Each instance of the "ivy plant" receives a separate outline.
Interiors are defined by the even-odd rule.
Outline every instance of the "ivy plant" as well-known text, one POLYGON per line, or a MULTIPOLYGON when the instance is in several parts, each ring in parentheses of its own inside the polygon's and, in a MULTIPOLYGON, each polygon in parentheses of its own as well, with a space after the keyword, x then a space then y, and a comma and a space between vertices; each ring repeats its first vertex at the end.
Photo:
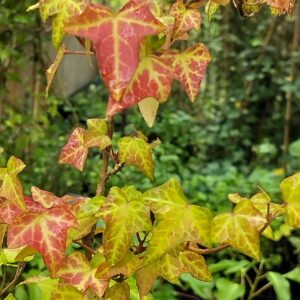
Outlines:
MULTIPOLYGON (((174 1, 154 0, 129 0, 120 10, 113 10, 107 5, 92 3, 88 0, 41 0, 36 4, 31 6, 29 10, 39 9, 42 20, 51 19, 53 32, 52 41, 57 50, 57 56, 52 66, 47 70, 48 92, 54 76, 64 55, 79 54, 96 57, 100 75, 109 92, 106 115, 87 120, 86 128, 77 127, 71 134, 59 157, 59 163, 71 165, 83 172, 90 148, 97 148, 102 154, 102 162, 94 197, 65 195, 60 197, 38 187, 32 186, 30 196, 24 194, 19 175, 26 166, 21 160, 13 156, 8 161, 6 167, 0 168, 0 206, 0 225, 1 265, 17 266, 14 278, 10 281, 6 280, 6 268, 4 268, 0 296, 5 296, 18 282, 27 262, 37 255, 41 255, 49 271, 49 276, 30 277, 21 284, 37 284, 42 291, 45 299, 129 299, 138 294, 141 299, 151 299, 151 289, 156 278, 161 277, 172 283, 177 282, 181 273, 188 273, 198 280, 211 282, 212 276, 206 263, 206 257, 230 247, 254 260, 260 261, 260 236, 273 237, 271 224, 274 219, 284 216, 290 226, 300 228, 300 172, 281 181, 282 202, 274 202, 263 189, 249 199, 233 193, 228 196, 233 205, 232 211, 215 215, 208 208, 190 204, 184 193, 178 180, 172 178, 162 185, 142 192, 133 186, 113 187, 107 192, 106 185, 108 179, 120 172, 129 165, 136 166, 150 181, 155 177, 153 154, 160 141, 150 142, 142 132, 134 129, 131 135, 114 140, 114 116, 134 105, 138 105, 147 123, 152 127, 158 107, 168 99, 173 81, 177 80, 182 84, 191 101, 195 101, 211 57, 208 48, 202 43, 189 46, 179 51, 173 44, 188 40, 190 30, 198 30, 201 23, 200 8, 205 6, 205 11, 211 18, 219 6, 230 4, 229 0, 174 1), (68 50, 63 41, 65 35, 75 36, 83 47, 82 51, 68 50), (74 248, 75 243, 81 247, 74 248)), ((245 16, 255 15, 264 5, 269 5, 273 14, 292 13, 293 1, 263 0, 259 1, 233 1, 236 8, 245 16)), ((14 299, 11 293, 6 299, 14 299)))

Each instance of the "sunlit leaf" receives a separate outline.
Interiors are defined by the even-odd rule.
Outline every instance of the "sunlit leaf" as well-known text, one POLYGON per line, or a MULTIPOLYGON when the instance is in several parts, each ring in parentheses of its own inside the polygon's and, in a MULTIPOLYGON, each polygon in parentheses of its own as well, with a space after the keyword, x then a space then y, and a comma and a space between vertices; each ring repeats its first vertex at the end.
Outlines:
POLYGON ((208 65, 211 59, 210 53, 206 47, 202 44, 197 44, 197 45, 187 49, 180 53, 176 51, 170 51, 162 56, 167 57, 173 61, 172 65, 174 74, 174 78, 181 82, 185 89, 191 101, 195 100, 200 88, 200 85, 203 79, 208 65))
POLYGON ((255 259, 259 259, 260 255, 259 230, 264 224, 265 220, 249 200, 244 200, 237 204, 233 213, 224 213, 216 215, 214 218, 211 225, 211 238, 213 243, 227 243, 239 251, 255 259))
POLYGON ((212 217, 210 210, 199 206, 189 205, 185 196, 177 180, 173 179, 162 185, 143 194, 145 201, 157 217, 157 223, 152 232, 152 236, 150 241, 143 261, 144 265, 152 263, 168 252, 173 248, 182 243, 187 241, 200 243, 205 246, 210 246, 210 238, 209 234, 210 230, 210 224, 212 217))
POLYGON ((150 97, 144 99, 138 103, 139 109, 144 119, 149 127, 152 127, 154 123, 158 109, 159 105, 159 103, 154 97, 150 97))
POLYGON ((295 6, 295 0, 266 0, 267 3, 270 7, 272 14, 277 15, 279 15, 287 13, 290 15, 292 14, 294 6, 295 6))
POLYGON ((79 15, 85 10, 90 1, 88 0, 64 0, 63 2, 59 0, 40 0, 39 3, 40 13, 43 20, 45 21, 48 17, 53 16, 52 25, 53 32, 52 37, 53 45, 57 48, 59 47, 63 39, 64 35, 64 28, 65 24, 70 18, 74 16, 79 15))
POLYGON ((73 214, 62 208, 56 207, 48 210, 42 213, 28 213, 18 218, 14 223, 9 225, 8 232, 8 248, 17 248, 26 245, 35 249, 42 254, 46 265, 50 270, 52 275, 54 276, 59 266, 63 263, 65 256, 67 233, 68 228, 77 226, 77 222, 73 214))
POLYGON ((3 242, 7 229, 7 225, 5 224, 0 224, 0 250, 2 247, 3 242))
POLYGON ((220 278, 216 281, 217 293, 217 300, 224 300, 222 299, 230 300, 234 300, 238 299, 244 295, 245 291, 245 286, 231 281, 226 278, 220 278))
POLYGON ((101 5, 90 5, 83 14, 72 19, 65 28, 68 33, 91 39, 94 44, 100 72, 106 85, 108 88, 112 97, 115 101, 120 101, 124 92, 137 68, 139 61, 139 52, 140 44, 144 37, 148 35, 154 35, 164 30, 164 26, 152 15, 150 7, 149 1, 145 0, 130 0, 118 13, 114 13, 109 9, 101 5))
POLYGON ((67 257, 66 264, 58 270, 57 275, 62 278, 68 283, 75 287, 80 291, 84 292, 90 288, 96 293, 98 297, 102 297, 108 287, 108 281, 99 279, 94 276, 97 270, 96 268, 92 268, 90 264, 86 258, 82 253, 78 252, 73 253, 67 257))
POLYGON ((82 171, 84 167, 85 163, 88 153, 88 149, 84 144, 84 135, 86 131, 82 128, 76 128, 71 135, 67 143, 62 150, 60 154, 59 161, 59 163, 64 164, 70 164, 72 165, 76 168, 82 171))
POLYGON ((220 4, 217 3, 213 1, 208 1, 205 6, 205 12, 208 16, 209 20, 211 20, 213 16, 214 16, 218 9, 220 5, 220 4))
POLYGON ((24 198, 22 185, 17 175, 25 168, 25 164, 19 159, 13 156, 7 161, 7 170, 3 169, 3 175, 4 173, 2 184, 0 188, 0 197, 5 198, 9 203, 9 205, 16 206, 23 211, 26 212, 27 210, 26 206, 24 202, 24 198))
POLYGON ((13 294, 10 293, 4 300, 17 300, 13 295, 13 294))
POLYGON ((175 23, 173 37, 174 38, 182 36, 185 33, 192 29, 199 29, 200 27, 201 19, 200 12, 196 9, 190 8, 186 8, 182 0, 179 0, 172 5, 172 8, 170 13, 175 19, 175 23))
POLYGON ((122 137, 118 142, 119 152, 119 156, 120 162, 125 163, 129 165, 134 165, 138 167, 145 175, 151 179, 155 178, 154 177, 154 164, 152 154, 152 149, 150 145, 143 139, 133 136, 122 137))
POLYGON ((173 76, 171 67, 172 61, 168 62, 168 58, 159 57, 154 55, 148 55, 143 58, 140 62, 126 90, 125 91, 121 102, 118 102, 111 97, 109 100, 108 110, 108 114, 112 115, 140 102, 142 100, 149 97, 153 97, 160 102, 166 101, 170 93, 171 89, 171 85, 173 80, 173 76))
POLYGON ((152 228, 150 217, 150 212, 148 207, 144 203, 140 193, 133 187, 127 187, 120 189, 114 186, 110 191, 110 192, 98 216, 103 218, 106 222, 106 226, 103 237, 103 247, 105 256, 109 264, 113 265, 119 262, 124 256, 129 249, 131 242, 132 234, 142 231, 148 231, 152 228))

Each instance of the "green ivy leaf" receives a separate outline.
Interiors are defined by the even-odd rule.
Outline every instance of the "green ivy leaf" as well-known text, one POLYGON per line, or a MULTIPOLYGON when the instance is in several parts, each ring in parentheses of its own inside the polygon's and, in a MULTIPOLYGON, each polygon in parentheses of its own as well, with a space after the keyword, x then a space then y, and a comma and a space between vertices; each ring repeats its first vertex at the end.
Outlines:
POLYGON ((235 300, 243 296, 245 292, 245 286, 231 281, 226 278, 220 278, 216 281, 217 293, 217 300, 225 300, 223 299, 230 300, 235 300))
POLYGON ((267 272, 267 278, 272 284, 276 294, 277 298, 277 300, 291 300, 290 284, 288 280, 282 274, 275 272, 267 272))

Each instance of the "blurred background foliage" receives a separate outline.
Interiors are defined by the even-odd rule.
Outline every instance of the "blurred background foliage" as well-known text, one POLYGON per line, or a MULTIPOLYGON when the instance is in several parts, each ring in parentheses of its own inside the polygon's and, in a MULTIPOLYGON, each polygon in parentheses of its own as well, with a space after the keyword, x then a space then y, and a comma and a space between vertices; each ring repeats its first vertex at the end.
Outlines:
MULTIPOLYGON (((161 106, 153 128, 148 128, 136 107, 121 114, 116 118, 116 139, 122 135, 131 133, 134 127, 142 131, 152 140, 159 138, 163 143, 155 149, 155 179, 152 183, 134 168, 128 167, 109 181, 108 188, 113 185, 121 186, 133 184, 142 191, 162 183, 172 177, 179 178, 191 202, 209 207, 217 213, 232 208, 226 195, 237 192, 244 196, 254 194, 260 187, 269 192, 274 200, 279 199, 279 184, 282 178, 300 170, 300 62, 299 35, 295 34, 299 20, 299 8, 294 17, 271 17, 267 9, 252 18, 242 18, 232 6, 220 8, 210 22, 204 14, 201 31, 192 33, 193 38, 188 44, 200 41, 207 45, 213 57, 201 92, 195 104, 190 104, 183 90, 176 83, 168 103, 161 106)), ((84 126, 88 118, 104 117, 107 99, 107 92, 99 78, 69 96, 62 96, 58 88, 51 91, 49 97, 45 99, 45 71, 50 64, 49 53, 51 47, 47 42, 50 38, 48 26, 41 23, 36 13, 25 14, 25 10, 33 2, 25 1, 0 0, 0 163, 2 167, 11 154, 22 159, 28 166, 22 176, 26 193, 34 185, 60 195, 68 194, 94 195, 100 167, 100 154, 96 151, 91 153, 84 172, 80 173, 70 167, 56 164, 59 153, 73 127, 84 126)), ((200 282, 187 275, 172 285, 158 280, 154 290, 154 298, 159 300, 188 299, 186 293, 195 299, 245 299, 249 291, 248 277, 253 281, 257 276, 258 266, 242 255, 229 250, 208 258, 214 278, 212 283, 200 282)), ((262 251, 264 256, 263 277, 257 288, 269 281, 274 285, 256 299, 299 299, 299 274, 300 236, 296 230, 290 238, 290 229, 283 220, 274 224, 276 242, 262 238, 262 251)), ((17 299, 41 299, 38 288, 20 286, 17 290, 17 299)), ((25 276, 45 273, 41 259, 36 258, 26 269, 25 276)), ((188 42, 181 42, 176 47, 186 47, 188 42)))

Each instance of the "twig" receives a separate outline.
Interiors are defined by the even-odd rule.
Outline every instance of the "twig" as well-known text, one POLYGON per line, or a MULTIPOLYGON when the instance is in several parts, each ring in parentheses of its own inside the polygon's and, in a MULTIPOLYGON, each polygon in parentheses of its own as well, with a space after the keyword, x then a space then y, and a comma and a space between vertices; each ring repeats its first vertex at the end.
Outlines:
POLYGON ((258 296, 264 292, 266 290, 272 286, 272 283, 270 282, 268 283, 254 293, 252 294, 251 298, 248 298, 249 300, 254 298, 258 296))
POLYGON ((0 293, 4 287, 6 282, 7 272, 7 266, 5 265, 2 266, 2 271, 3 275, 1 284, 0 289, 0 293))
POLYGON ((191 246, 190 245, 189 250, 197 253, 203 255, 207 255, 216 253, 221 251, 231 246, 227 245, 229 244, 225 244, 214 248, 204 249, 196 248, 191 246))
POLYGON ((249 294, 248 299, 249 300, 253 299, 256 292, 256 288, 258 284, 262 278, 261 274, 262 274, 264 264, 261 260, 258 270, 255 266, 254 269, 256 273, 256 276, 254 280, 253 285, 251 286, 249 294))
POLYGON ((80 245, 80 246, 89 252, 91 253, 89 254, 94 254, 96 253, 92 248, 85 244, 79 241, 73 241, 73 243, 80 245))
POLYGON ((72 54, 75 55, 95 55, 95 53, 90 51, 79 51, 69 50, 65 50, 64 53, 66 55, 72 54))
POLYGON ((179 291, 176 292, 178 296, 183 297, 185 299, 199 300, 201 299, 195 296, 191 295, 181 292, 177 292, 179 291))
POLYGON ((7 291, 13 287, 14 287, 22 273, 25 267, 25 263, 23 262, 19 262, 18 265, 17 269, 15 273, 15 275, 12 281, 0 292, 0 296, 4 295, 7 291))
MULTIPOLYGON (((102 165, 99 176, 99 183, 98 183, 96 195, 99 196, 99 195, 103 195, 105 191, 105 185, 109 177, 109 173, 108 170, 110 154, 109 154, 111 147, 112 146, 110 146, 105 149, 106 150, 103 154, 102 165)), ((114 122, 112 117, 110 118, 108 118, 108 135, 111 139, 112 138, 113 132, 114 122)))

